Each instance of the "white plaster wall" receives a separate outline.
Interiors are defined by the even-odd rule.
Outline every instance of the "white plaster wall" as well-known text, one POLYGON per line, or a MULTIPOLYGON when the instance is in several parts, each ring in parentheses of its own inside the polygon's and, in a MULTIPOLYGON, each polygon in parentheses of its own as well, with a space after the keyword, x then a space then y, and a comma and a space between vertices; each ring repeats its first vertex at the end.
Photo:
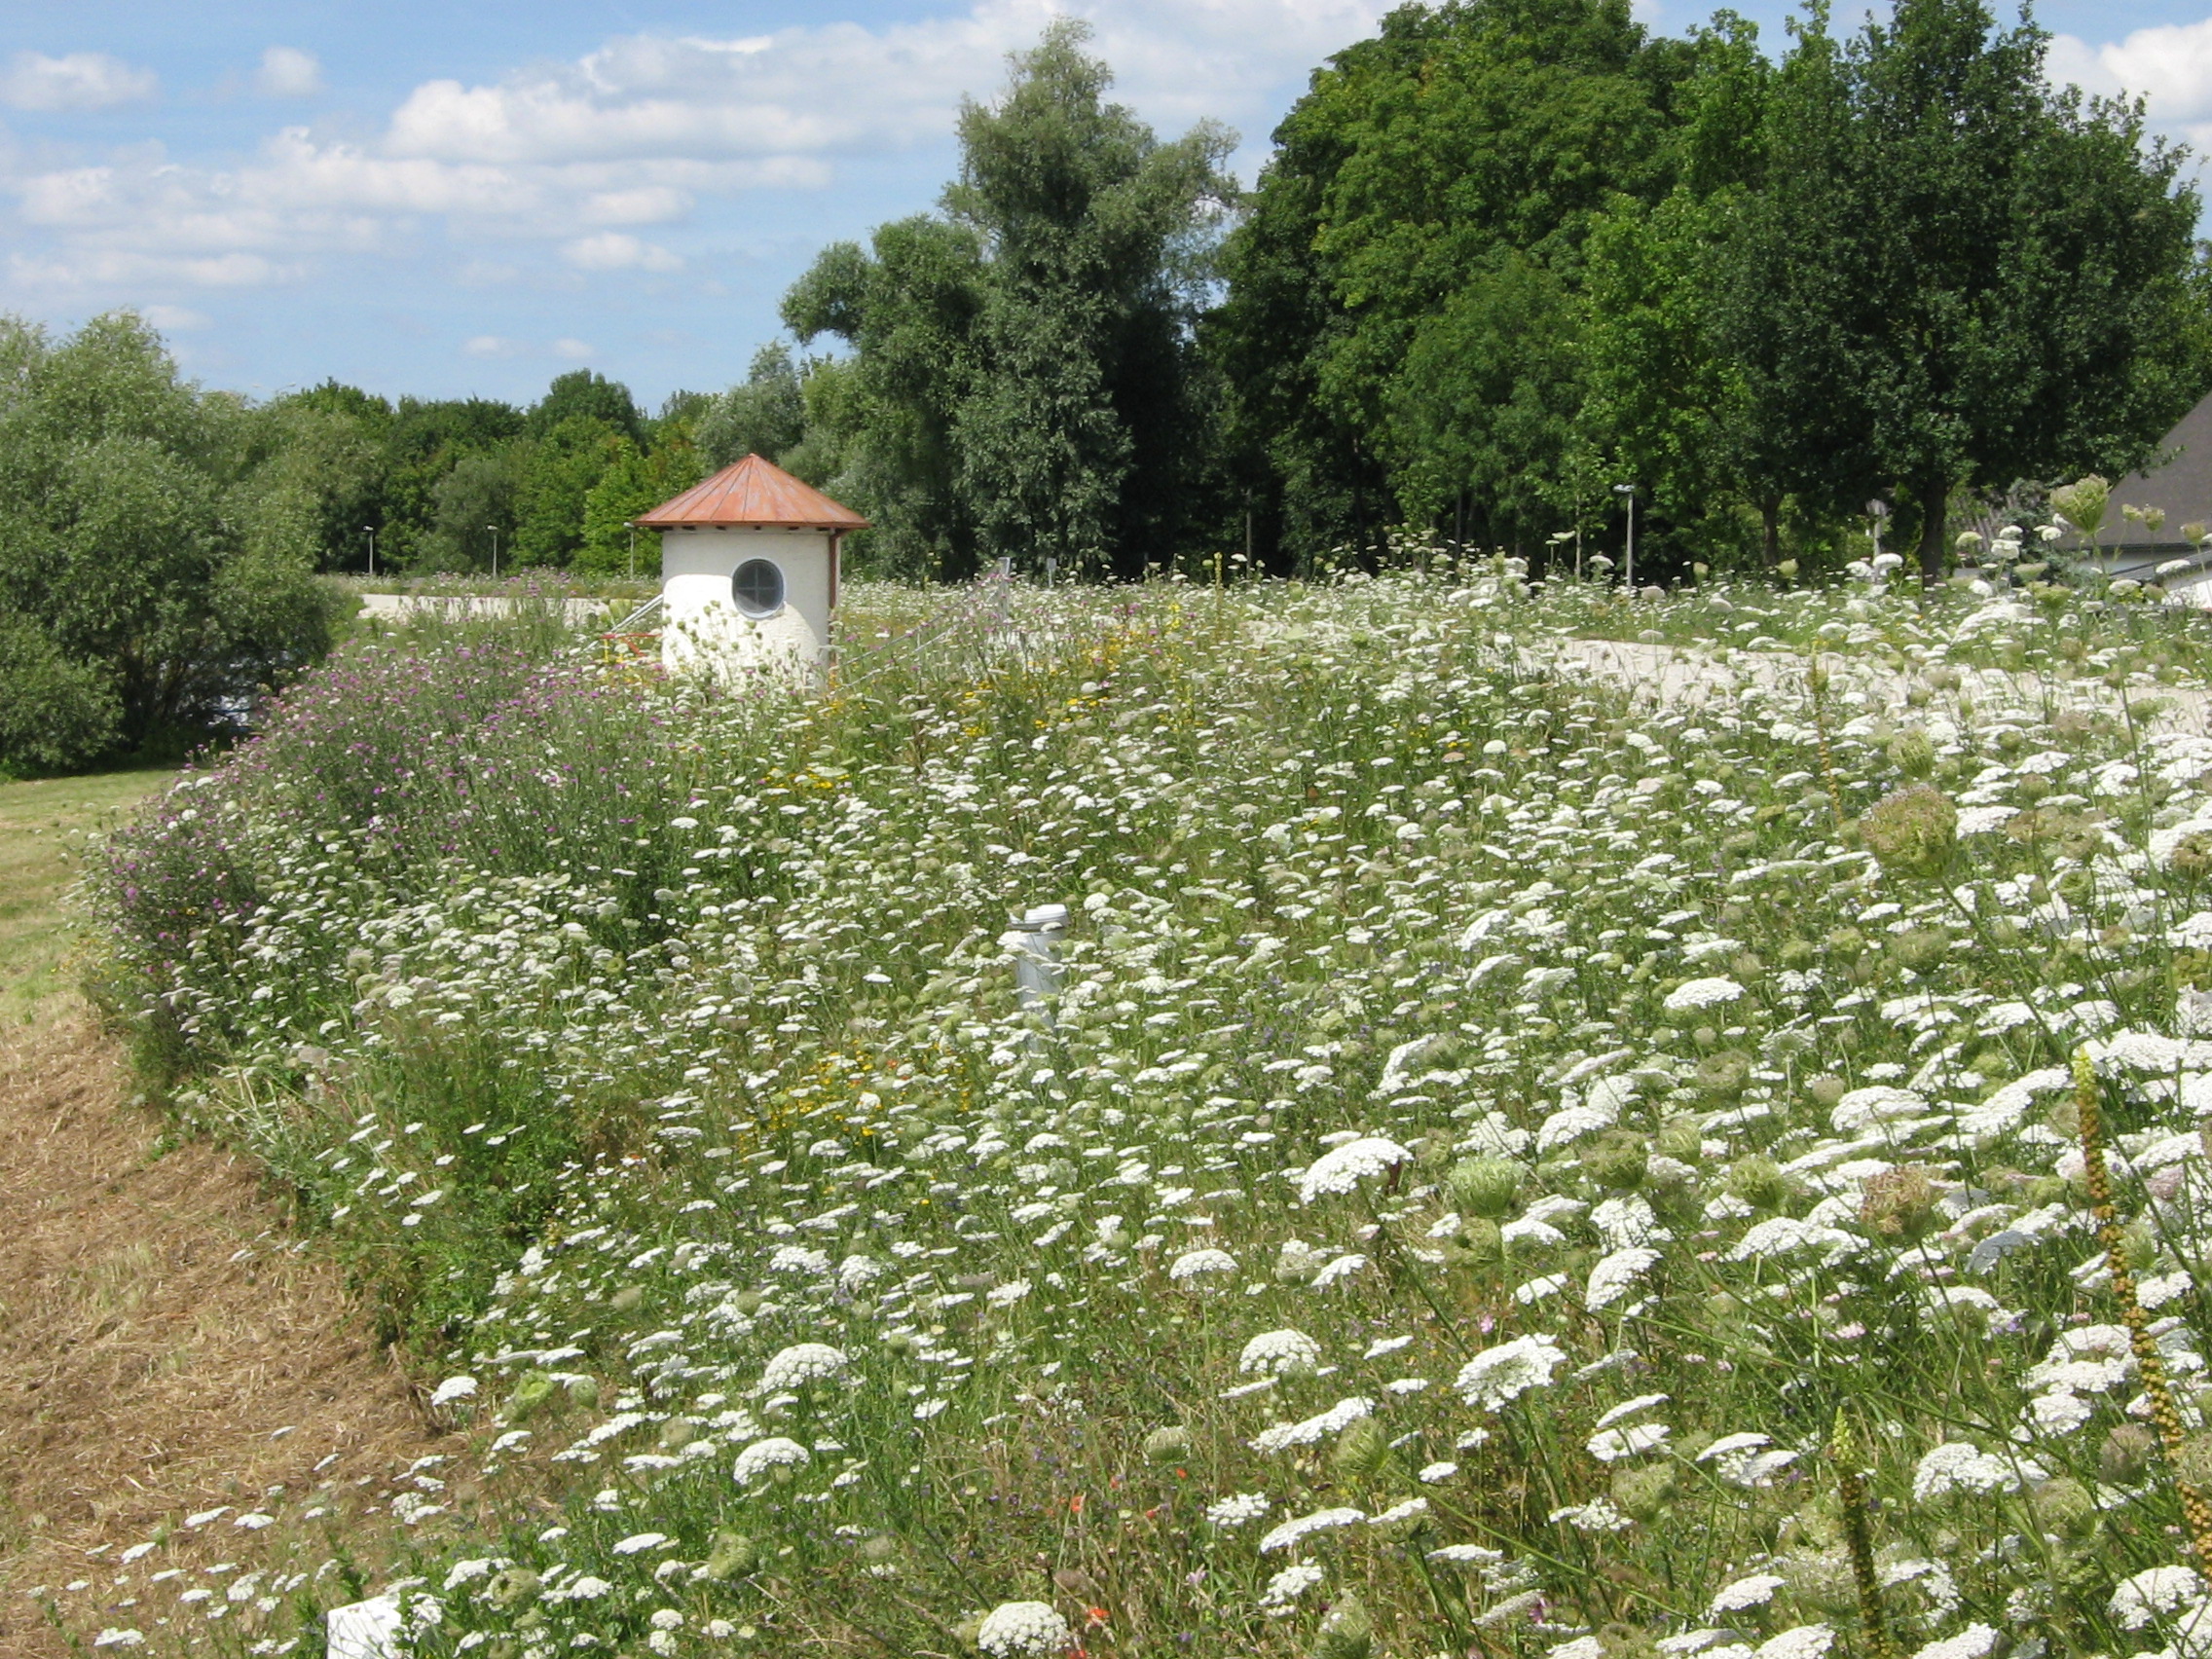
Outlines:
POLYGON ((700 672, 725 676, 762 671, 818 677, 825 666, 830 620, 830 536, 824 532, 711 527, 662 532, 662 661, 669 672, 700 672), (786 604, 775 615, 756 620, 740 613, 731 598, 731 578, 739 564, 756 556, 771 559, 784 570, 786 604))

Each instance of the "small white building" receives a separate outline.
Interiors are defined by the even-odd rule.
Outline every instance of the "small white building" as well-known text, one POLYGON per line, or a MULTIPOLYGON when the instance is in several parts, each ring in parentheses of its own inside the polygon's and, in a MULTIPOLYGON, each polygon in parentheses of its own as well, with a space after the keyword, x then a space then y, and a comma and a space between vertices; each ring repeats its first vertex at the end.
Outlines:
POLYGON ((750 455, 634 521, 636 527, 662 533, 661 658, 667 670, 729 676, 766 671, 813 678, 824 672, 838 591, 840 545, 845 534, 867 527, 866 520, 756 455, 750 455))

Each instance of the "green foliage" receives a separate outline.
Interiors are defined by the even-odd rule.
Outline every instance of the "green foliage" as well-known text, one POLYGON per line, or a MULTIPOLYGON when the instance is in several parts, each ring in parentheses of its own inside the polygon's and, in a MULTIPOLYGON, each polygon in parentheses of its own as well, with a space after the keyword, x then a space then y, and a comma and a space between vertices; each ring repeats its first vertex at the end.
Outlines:
POLYGON ((279 443, 281 417, 183 382, 156 335, 131 314, 102 315, 59 343, 17 319, 0 320, 0 618, 8 633, 8 706, 0 762, 43 766, 83 762, 113 743, 133 746, 189 738, 237 719, 246 699, 309 667, 328 646, 335 600, 315 580, 315 499, 279 443))
POLYGON ((430 493, 431 515, 428 534, 409 564, 441 570, 488 570, 498 546, 514 547, 517 518, 534 452, 522 444, 464 452, 437 481, 430 493))
POLYGON ((1685 71, 1679 48, 1648 42, 1623 0, 1483 0, 1391 13, 1380 36, 1336 55, 1280 129, 1252 217, 1231 240, 1232 295, 1219 348, 1281 480, 1293 551, 1309 557, 1346 536, 1372 546, 1397 518, 1444 519, 1468 535, 1512 540, 1558 522, 1538 483, 1562 471, 1573 448, 1583 354, 1575 307, 1585 240, 1616 194, 1654 201, 1673 175, 1667 95, 1685 71), (1309 398, 1319 407, 1302 418, 1293 406, 1309 398))
POLYGON ((95 665, 66 657, 51 636, 27 616, 0 608, 0 767, 32 771, 58 771, 85 765, 113 749, 120 727, 122 711, 115 684, 95 665))
POLYGON ((832 333, 856 348, 857 383, 839 391, 838 471, 831 485, 880 526, 857 553, 904 570, 965 574, 980 557, 1010 557, 1030 568, 1051 557, 1069 570, 1130 574, 1177 542, 1198 476, 1193 336, 1216 221, 1231 187, 1218 170, 1231 139, 1209 124, 1166 144, 1124 107, 1104 101, 1110 73, 1083 50, 1088 26, 1062 20, 1014 62, 1010 87, 997 103, 963 107, 961 177, 946 191, 943 215, 880 227, 866 251, 848 243, 830 247, 786 298, 784 318, 802 341, 832 333))
POLYGON ((515 504, 516 518, 513 544, 516 565, 564 566, 570 564, 585 538, 588 498, 626 447, 636 446, 611 425, 585 416, 568 416, 544 432, 529 453, 522 471, 515 504))
POLYGON ((1946 503, 1955 486, 2002 490, 2016 480, 2133 466, 2212 378, 2193 238, 2198 203, 2174 149, 2144 139, 2142 109, 2054 91, 2042 78, 2046 36, 2030 23, 2000 32, 1982 0, 1903 0, 1889 25, 1868 24, 1846 44, 1831 40, 1817 14, 1776 77, 1770 108, 1767 183, 1749 208, 1727 335, 1748 372, 1753 428, 1778 436, 1777 465, 1793 489, 1838 514, 1892 490, 1917 522, 1923 577, 1941 572, 1946 503))
POLYGON ((583 510, 582 544, 572 563, 577 571, 598 574, 655 574, 658 567, 658 538, 647 534, 642 543, 630 521, 698 483, 705 473, 700 453, 688 443, 670 439, 648 453, 618 439, 613 458, 585 497, 583 510))
POLYGON ((705 465, 713 470, 754 454, 778 463, 800 443, 804 434, 806 414, 800 378, 788 348, 777 342, 756 351, 746 381, 731 387, 704 410, 698 422, 696 441, 705 465))
POLYGON ((527 415, 526 429, 533 437, 547 439, 569 422, 581 420, 607 428, 635 442, 642 437, 641 416, 627 387, 590 369, 577 369, 555 377, 541 400, 527 415))

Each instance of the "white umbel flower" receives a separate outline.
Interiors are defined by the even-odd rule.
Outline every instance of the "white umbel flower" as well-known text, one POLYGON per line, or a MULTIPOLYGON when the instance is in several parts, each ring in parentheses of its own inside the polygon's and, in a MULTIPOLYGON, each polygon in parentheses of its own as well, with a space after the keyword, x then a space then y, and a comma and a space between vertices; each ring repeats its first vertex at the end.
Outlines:
POLYGON ((761 1388, 768 1393, 782 1392, 812 1382, 839 1380, 849 1365, 848 1356, 840 1349, 821 1343, 803 1343, 783 1348, 768 1360, 761 1379, 761 1388))
POLYGON ((810 1455, 805 1447, 788 1437, 769 1437, 747 1446, 739 1455, 733 1467, 733 1478, 740 1486, 748 1486, 778 1469, 801 1466, 809 1460, 810 1455))
POLYGON ((1495 1412, 1532 1387, 1548 1385, 1558 1367, 1566 1361, 1566 1353, 1547 1336, 1532 1334, 1482 1351, 1462 1367, 1454 1385, 1468 1403, 1495 1412))
POLYGON ((1342 1195, 1355 1191, 1362 1180, 1380 1176, 1410 1160, 1411 1153, 1400 1144, 1381 1136, 1360 1136, 1324 1153, 1300 1177, 1300 1201, 1309 1204, 1323 1195, 1342 1195))
POLYGON ((1002 1604, 985 1616, 977 1636, 977 1646, 993 1659, 1028 1659, 1032 1656, 1062 1655, 1074 1644, 1074 1633, 1061 1615, 1051 1604, 1033 1600, 1002 1604))
POLYGON ((1170 1266, 1168 1276, 1172 1282, 1191 1283, 1214 1275, 1235 1273, 1237 1265, 1232 1255, 1217 1248, 1202 1248, 1182 1253, 1170 1266))
POLYGON ((1698 1011, 1737 1000, 1744 994, 1744 987, 1732 979, 1725 977, 1702 977, 1685 981, 1666 997, 1663 1007, 1669 1014, 1679 1014, 1698 1011))
POLYGON ((1279 1376, 1300 1374, 1317 1369, 1323 1352, 1316 1341, 1301 1331, 1286 1328, 1258 1334, 1245 1343, 1238 1361, 1238 1372, 1244 1375, 1279 1376))
POLYGON ((1205 1510, 1205 1519, 1211 1524, 1226 1529, 1240 1527, 1267 1514, 1272 1506, 1271 1501, 1264 1493, 1237 1493, 1214 1503, 1205 1510))
POLYGON ((2109 1601, 2109 1611, 2125 1629, 2141 1630, 2157 1618, 2176 1612, 2204 1596, 2205 1583, 2194 1570, 2178 1565, 2157 1567, 2141 1571, 2120 1582, 2109 1601))

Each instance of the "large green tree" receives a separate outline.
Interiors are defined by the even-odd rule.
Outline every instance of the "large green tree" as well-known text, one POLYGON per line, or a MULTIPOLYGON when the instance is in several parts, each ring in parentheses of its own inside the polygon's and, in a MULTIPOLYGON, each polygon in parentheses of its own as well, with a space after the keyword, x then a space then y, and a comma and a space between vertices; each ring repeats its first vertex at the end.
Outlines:
POLYGON ((1828 35, 1825 8, 1815 8, 1776 80, 1769 105, 1767 184, 1751 203, 1730 303, 1729 343, 1746 370, 1754 428, 1782 436, 1791 486, 1839 514, 1893 492, 1916 527, 1923 578, 1938 575, 1946 549, 1944 506, 1956 488, 2002 489, 2018 480, 2134 465, 2210 381, 2204 286, 2193 239, 2199 201, 2180 176, 2181 153, 2145 137, 2140 105, 2087 100, 2044 79, 2045 34, 2028 22, 2001 30, 1982 0, 1899 0, 1889 23, 1868 22, 1846 43, 1828 35))
POLYGON ((1250 218, 1231 240, 1231 298, 1215 342, 1237 390, 1246 439, 1265 445, 1283 493, 1282 521, 1303 553, 1345 539, 1375 545, 1386 524, 1410 516, 1486 538, 1522 541, 1557 520, 1544 484, 1567 465, 1581 402, 1582 346, 1577 316, 1586 238, 1616 197, 1654 202, 1676 176, 1673 99, 1695 62, 1687 45, 1648 39, 1623 0, 1451 0, 1437 7, 1404 6, 1386 17, 1379 35, 1332 57, 1281 127, 1250 218))
POLYGON ((696 440, 704 461, 712 467, 722 467, 753 453, 777 463, 802 441, 806 425, 801 379, 788 347, 774 342, 756 350, 746 381, 734 385, 709 405, 700 418, 696 440))
POLYGON ((945 194, 944 214, 882 227, 867 251, 843 243, 827 250, 786 300, 785 319, 802 341, 832 333, 856 347, 859 383, 839 404, 859 424, 842 448, 842 476, 899 561, 958 574, 986 555, 1127 575, 1173 552, 1197 488, 1202 416, 1193 390, 1196 326, 1210 273, 1210 250, 1232 188, 1219 169, 1231 137, 1210 124, 1164 143, 1124 107, 1105 101, 1111 76, 1085 49, 1088 26, 1063 18, 1014 62, 1010 87, 996 102, 963 107, 961 175, 945 194))
POLYGON ((106 750, 203 732, 237 719, 259 686, 282 682, 328 647, 334 601, 315 577, 314 503, 274 461, 269 413, 182 380, 158 336, 134 314, 102 315, 60 342, 17 319, 0 320, 0 764, 59 765, 88 759, 106 750))

